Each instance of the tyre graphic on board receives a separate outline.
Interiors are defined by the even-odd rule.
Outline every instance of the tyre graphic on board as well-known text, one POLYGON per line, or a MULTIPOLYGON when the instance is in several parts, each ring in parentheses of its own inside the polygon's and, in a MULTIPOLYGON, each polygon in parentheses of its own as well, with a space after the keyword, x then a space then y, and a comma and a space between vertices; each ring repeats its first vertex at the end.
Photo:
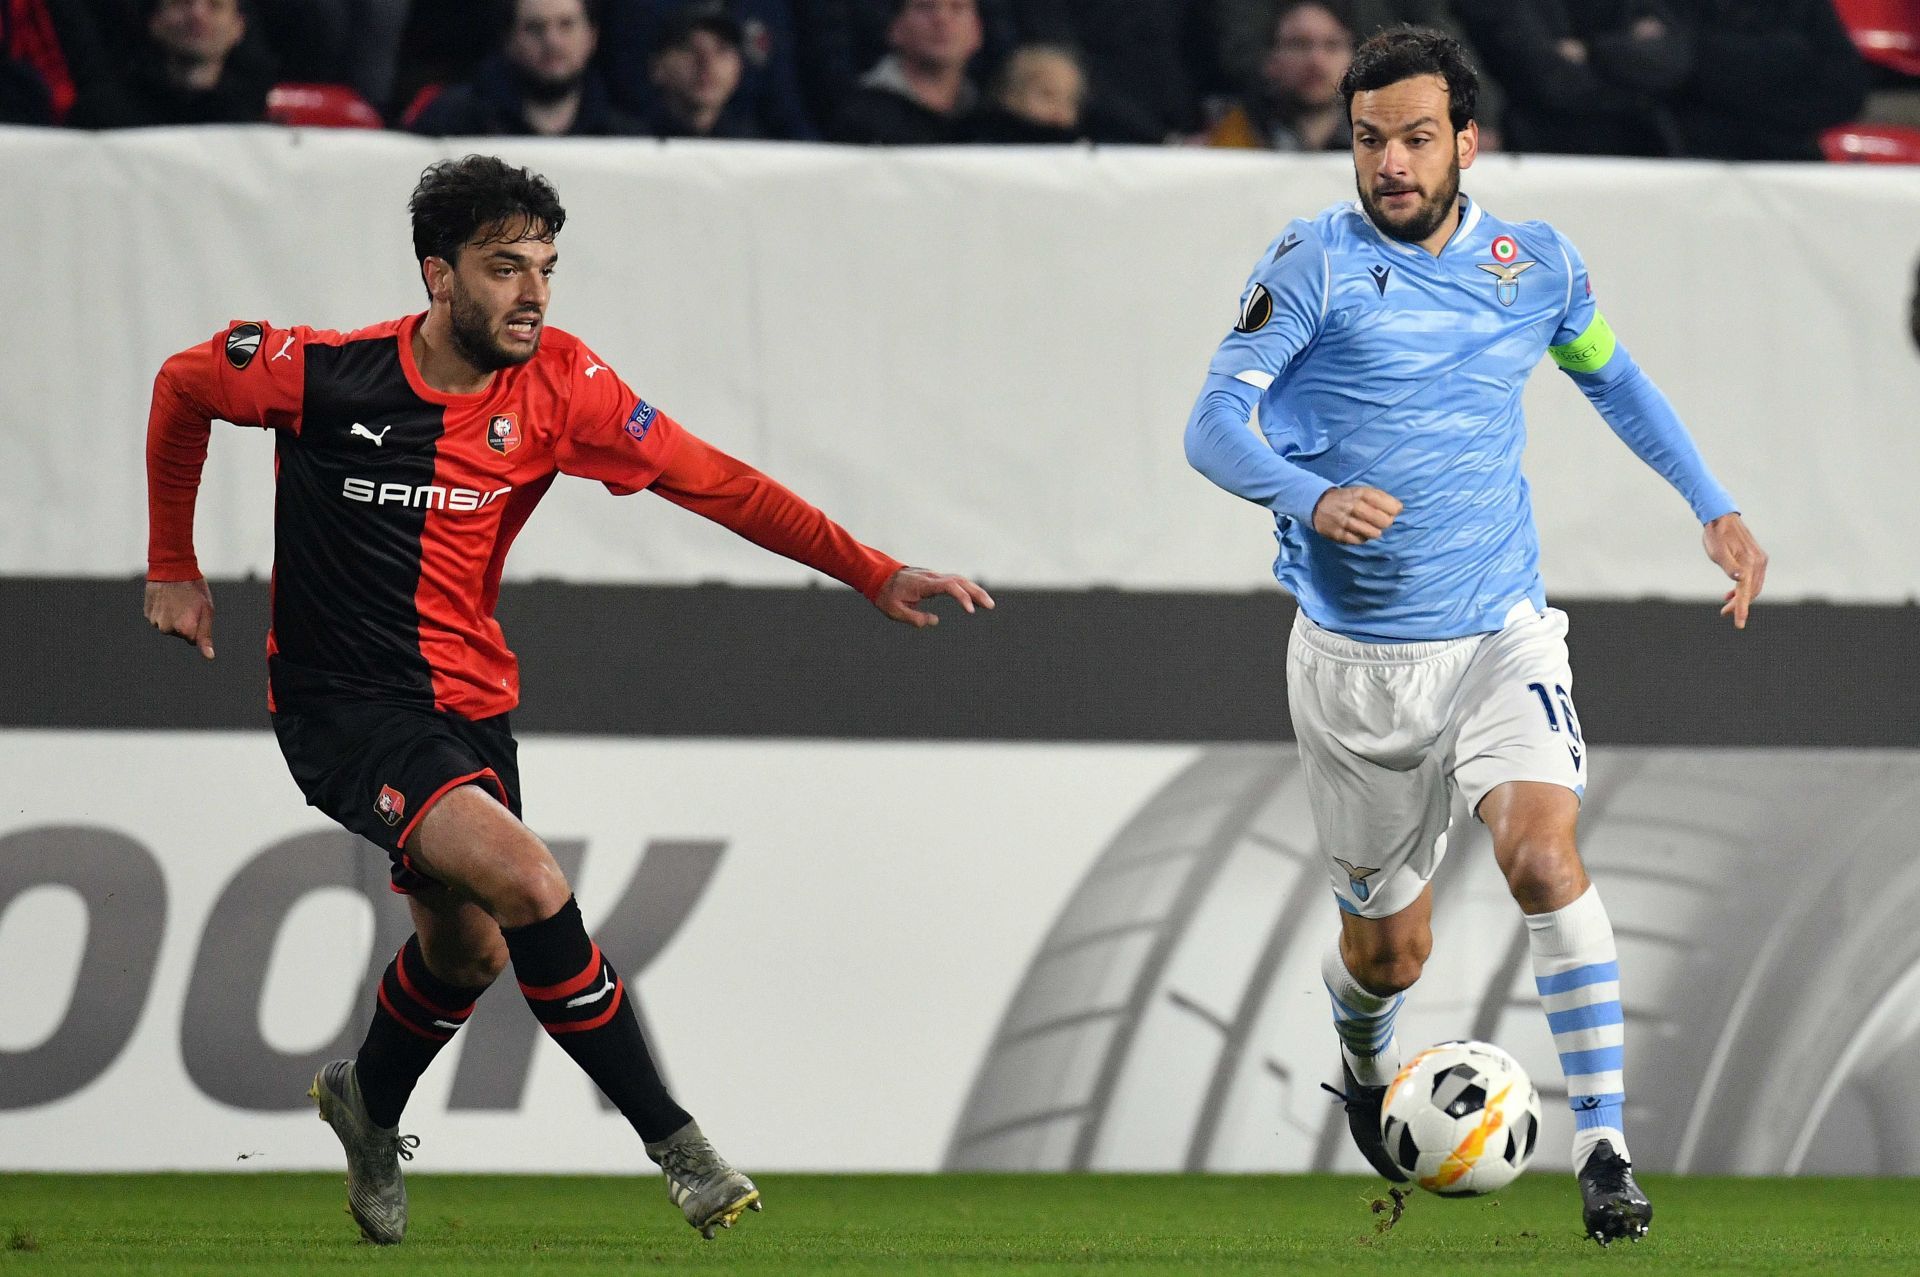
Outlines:
MULTIPOLYGON (((1905 1091, 1920 1055, 1920 937, 1903 921, 1920 909, 1920 865, 1909 832, 1920 815, 1920 756, 1908 751, 1613 749, 1600 751, 1582 817, 1582 848, 1616 926, 1628 1023, 1628 1127, 1636 1160, 1648 1168, 1755 1173, 1920 1171, 1920 1112, 1905 1091)), ((978 1072, 948 1148, 948 1169, 1364 1170, 1339 1109, 1317 1086, 1338 1072, 1319 962, 1338 925, 1292 746, 1209 749, 1141 809, 1094 862, 1031 961, 978 1072)), ((1435 884, 1435 950, 1399 1021, 1408 1048, 1463 1035, 1500 1042, 1530 1070, 1547 1106, 1539 1164, 1565 1167, 1571 1124, 1556 1056, 1533 990, 1523 922, 1495 868, 1484 828, 1457 815, 1449 853, 1435 884)))

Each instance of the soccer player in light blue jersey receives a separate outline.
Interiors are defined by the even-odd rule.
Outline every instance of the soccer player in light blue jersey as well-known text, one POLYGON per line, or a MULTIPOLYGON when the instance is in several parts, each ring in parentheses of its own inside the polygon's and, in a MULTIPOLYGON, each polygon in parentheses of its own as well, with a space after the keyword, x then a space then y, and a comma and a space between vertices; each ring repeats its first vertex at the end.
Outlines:
POLYGON ((1286 682, 1317 832, 1340 911, 1340 933, 1322 962, 1341 1050, 1349 1126, 1366 1159, 1389 1180, 1404 1181, 1379 1128, 1385 1089, 1402 1063, 1393 1020, 1431 950, 1431 879, 1441 860, 1454 792, 1490 830, 1497 862, 1525 917, 1534 973, 1568 1086, 1585 1231, 1599 1242, 1644 1235, 1653 1210, 1632 1176, 1624 1123, 1624 1027, 1613 928, 1575 848, 1588 759, 1571 693, 1564 614, 1546 605, 1523 454, 1522 386, 1545 354, 1569 374, 1615 433, 1684 497, 1703 526, 1707 555, 1734 581, 1721 612, 1742 628, 1763 584, 1767 559, 1666 400, 1607 327, 1577 249, 1546 222, 1504 222, 1460 193, 1460 174, 1477 155, 1476 77, 1456 42, 1436 32, 1400 27, 1359 48, 1342 86, 1350 114, 1359 200, 1290 224, 1262 254, 1186 428, 1187 457, 1212 482, 1275 513, 1279 552, 1275 574, 1298 601, 1286 682), (1256 406, 1261 437, 1247 429, 1256 406))

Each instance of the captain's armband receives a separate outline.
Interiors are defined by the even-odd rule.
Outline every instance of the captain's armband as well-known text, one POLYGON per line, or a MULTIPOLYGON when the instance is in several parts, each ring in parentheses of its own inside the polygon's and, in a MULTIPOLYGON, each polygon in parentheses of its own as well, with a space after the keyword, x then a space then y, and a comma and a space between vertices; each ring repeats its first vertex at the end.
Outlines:
POLYGON ((1548 353, 1562 369, 1571 373, 1591 373, 1599 371, 1612 359, 1618 340, 1602 314, 1596 313, 1585 331, 1571 341, 1561 345, 1549 346, 1548 353))

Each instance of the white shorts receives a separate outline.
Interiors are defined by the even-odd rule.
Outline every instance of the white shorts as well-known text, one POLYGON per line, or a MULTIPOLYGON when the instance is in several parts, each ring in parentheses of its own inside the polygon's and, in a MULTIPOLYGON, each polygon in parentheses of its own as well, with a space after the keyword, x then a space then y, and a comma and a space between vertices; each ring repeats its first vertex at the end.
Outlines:
POLYGON ((1480 802, 1495 786, 1516 780, 1559 784, 1583 796, 1587 778, 1586 749, 1572 701, 1566 615, 1554 608, 1539 614, 1523 601, 1497 633, 1426 643, 1376 644, 1340 637, 1298 614, 1288 649, 1288 695, 1319 842, 1342 910, 1377 919, 1399 912, 1417 899, 1444 858, 1453 794, 1457 790, 1477 817, 1480 802))

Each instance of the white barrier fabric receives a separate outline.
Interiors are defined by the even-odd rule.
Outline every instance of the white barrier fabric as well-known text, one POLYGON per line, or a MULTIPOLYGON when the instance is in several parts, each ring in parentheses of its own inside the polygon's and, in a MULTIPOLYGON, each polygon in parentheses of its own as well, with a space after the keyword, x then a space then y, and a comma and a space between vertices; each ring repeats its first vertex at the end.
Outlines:
MULTIPOLYGON (((676 1092, 730 1154, 752 1169, 1363 1170, 1340 1111, 1317 1088, 1337 1060, 1318 961, 1338 922, 1293 746, 1232 747, 660 741, 529 737, 520 754, 529 816, 567 867, 590 927, 629 982, 676 1092)), ((385 889, 385 858, 302 807, 268 733, 195 734, 0 731, 0 768, 14 797, 0 807, 0 1169, 332 1169, 339 1152, 301 1095, 319 1061, 357 1049, 378 972, 408 932, 405 907, 385 889)), ((1636 1161, 1654 1171, 1920 1173, 1919 1065, 1920 873, 1910 834, 1920 814, 1920 757, 1913 751, 1600 748, 1583 812, 1583 850, 1616 924, 1629 1022, 1627 1119, 1636 1161)), ((509 978, 501 980, 422 1082, 403 1125, 425 1139, 418 1168, 620 1172, 644 1167, 632 1133, 538 1030, 509 978)), ((1524 923, 1500 879, 1483 825, 1459 822, 1434 885, 1435 951, 1399 1022, 1408 1047, 1469 1035, 1502 1043, 1526 1066, 1546 1100, 1539 1165, 1565 1167, 1572 1120, 1528 963, 1524 923)))
MULTIPOLYGON (((718 842, 718 868, 655 962, 634 971, 631 944, 608 945, 638 999, 677 1094, 732 1156, 752 1166, 935 1169, 997 1018, 1059 902, 1132 810, 1197 752, 1181 748, 647 743, 533 738, 521 746, 528 816, 552 843, 586 842, 575 884, 590 929, 601 930, 651 842, 718 842)), ((71 1027, 84 1040, 131 1038, 107 1072, 77 1093, 22 1109, 0 1100, 0 1169, 234 1168, 329 1168, 339 1153, 302 1096, 311 1074, 282 1060, 244 1078, 215 1058, 196 1084, 189 1058, 235 1021, 287 1055, 316 1050, 347 1028, 354 1052, 372 1002, 365 971, 378 917, 407 931, 405 906, 384 887, 385 858, 303 806, 269 734, 0 733, 0 752, 34 815, 0 811, 0 863, 25 857, 21 830, 83 826, 135 841, 160 864, 165 896, 139 906, 165 918, 157 963, 101 969, 98 978, 139 995, 130 1027, 111 1014, 71 1027), (248 863, 302 833, 331 839, 306 853, 358 874, 374 902, 339 883, 305 892, 284 916, 243 905, 209 925, 248 863), (218 942, 264 924, 265 969, 235 968, 218 942), (213 1095, 286 1105, 282 1113, 248 1111, 213 1095), (197 980, 218 1014, 188 1016, 197 980)), ((620 1172, 646 1166, 633 1134, 557 1047, 540 1040, 523 1087, 503 1110, 447 1113, 464 1039, 438 1059, 409 1110, 438 1169, 620 1172)), ((0 1092, 24 1084, 21 1052, 39 1048, 93 996, 83 952, 113 940, 70 888, 39 886, 0 904, 0 1067, 0 1092)), ((509 978, 485 995, 474 1016, 533 1026, 509 978)), ((79 1041, 57 1054, 65 1073, 96 1057, 79 1041)))
MULTIPOLYGON (((895 151, 753 145, 491 141, 479 144, 550 174, 570 211, 551 322, 582 334, 647 396, 703 434, 782 478, 878 546, 1004 585, 1240 589, 1262 586, 1272 549, 1264 514, 1212 488, 1184 465, 1180 433, 1213 345, 1232 323, 1244 275, 1279 226, 1352 194, 1348 160, 1171 150, 895 151)), ((144 555, 143 430, 151 376, 164 357, 238 316, 351 328, 422 307, 404 205, 420 168, 465 146, 390 135, 241 129, 88 134, 0 129, 0 217, 18 248, 3 269, 15 322, 0 350, 0 443, 9 459, 0 506, 0 574, 115 575, 139 571, 144 555)), ((1581 245, 1614 328, 1675 401, 1775 557, 1769 586, 1777 597, 1892 602, 1920 594, 1920 508, 1885 496, 1920 471, 1920 434, 1909 427, 1920 375, 1906 332, 1920 172, 1902 169, 1576 161, 1489 155, 1467 175, 1467 188, 1498 216, 1549 219, 1581 245)), ((1570 384, 1547 365, 1528 391, 1531 472, 1551 590, 1566 596, 1707 598, 1721 588, 1682 502, 1619 446, 1570 384)), ((782 583, 807 575, 655 500, 611 500, 594 485, 561 483, 517 546, 508 575, 601 581, 782 583)), ((270 565, 271 468, 264 436, 221 432, 200 507, 199 549, 211 574, 264 574, 270 565)))

